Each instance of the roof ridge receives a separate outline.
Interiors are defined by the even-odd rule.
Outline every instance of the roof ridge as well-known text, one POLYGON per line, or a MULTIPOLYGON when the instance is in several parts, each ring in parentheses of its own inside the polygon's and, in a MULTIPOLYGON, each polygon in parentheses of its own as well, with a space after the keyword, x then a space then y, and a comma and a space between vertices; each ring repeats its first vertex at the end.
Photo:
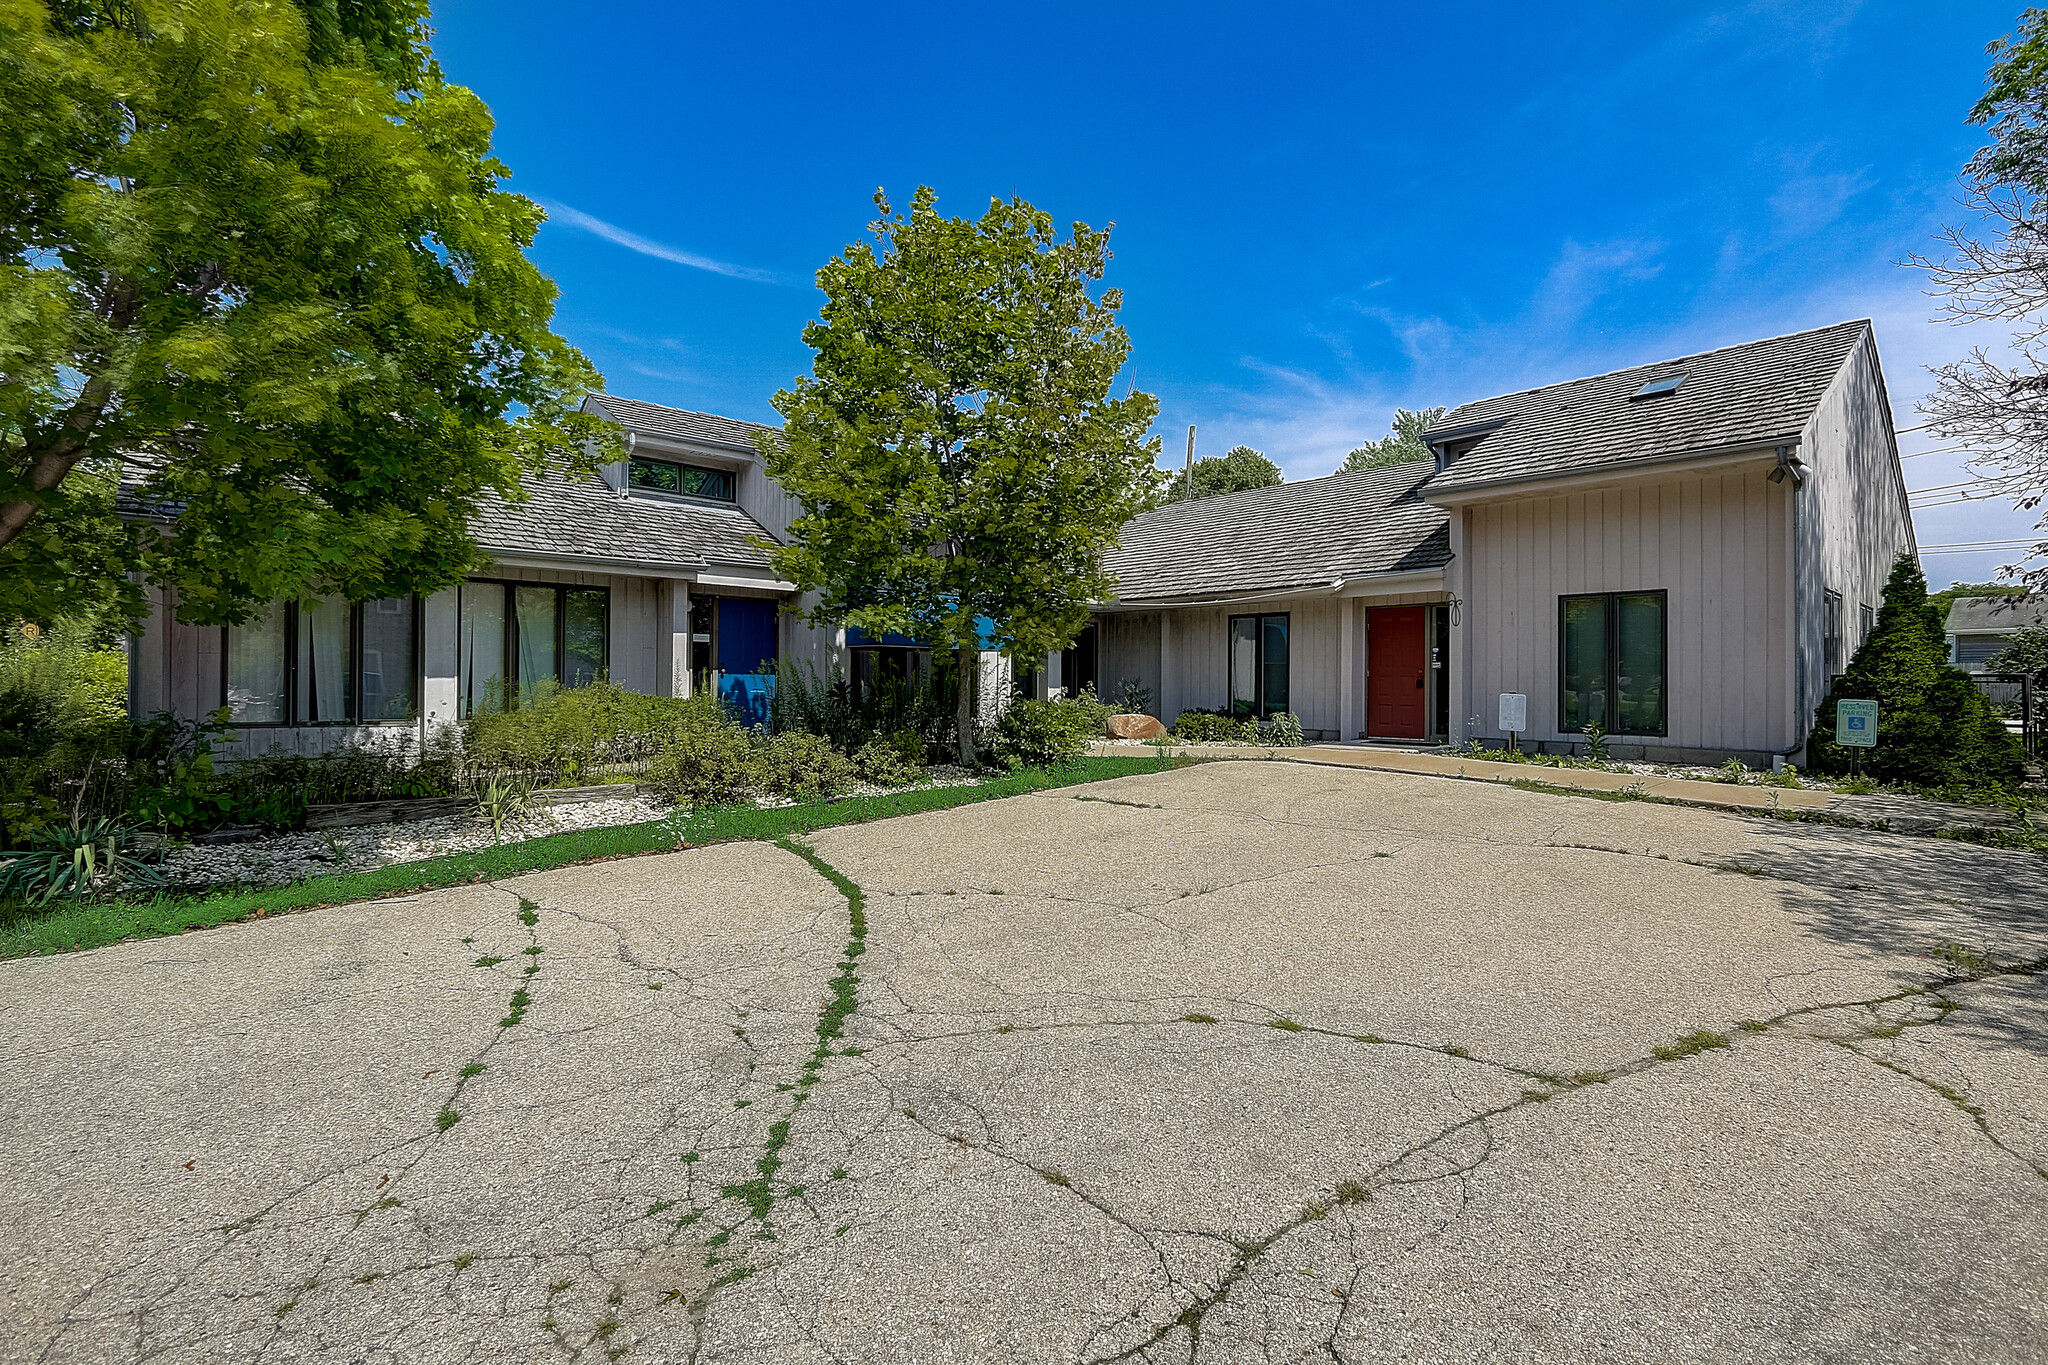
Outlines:
POLYGON ((602 403, 627 404, 682 416, 703 418, 757 428, 768 431, 778 431, 782 429, 773 425, 702 410, 687 409, 645 400, 628 398, 607 393, 595 393, 588 396, 590 400, 602 403))
POLYGON ((1636 364, 1473 399, 1452 405, 1445 417, 1467 407, 1564 388, 1641 371, 1695 361, 1783 341, 1857 327, 1874 330, 1874 319, 1864 317, 1785 333, 1669 358, 1636 364))

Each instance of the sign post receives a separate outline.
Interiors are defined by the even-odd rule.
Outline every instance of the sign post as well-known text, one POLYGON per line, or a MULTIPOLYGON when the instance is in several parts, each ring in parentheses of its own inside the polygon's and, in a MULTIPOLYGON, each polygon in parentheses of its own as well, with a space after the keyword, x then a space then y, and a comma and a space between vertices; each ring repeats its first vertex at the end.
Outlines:
MULTIPOLYGON (((1875 700, 1840 699, 1837 704, 1836 741, 1838 745, 1855 750, 1876 746, 1877 740, 1879 706, 1875 700)), ((1854 770, 1860 774, 1860 753, 1856 753, 1854 770)))
POLYGON ((1527 729, 1527 698, 1525 694, 1505 693, 1499 695, 1499 726, 1507 736, 1509 752, 1518 752, 1518 734, 1527 729))

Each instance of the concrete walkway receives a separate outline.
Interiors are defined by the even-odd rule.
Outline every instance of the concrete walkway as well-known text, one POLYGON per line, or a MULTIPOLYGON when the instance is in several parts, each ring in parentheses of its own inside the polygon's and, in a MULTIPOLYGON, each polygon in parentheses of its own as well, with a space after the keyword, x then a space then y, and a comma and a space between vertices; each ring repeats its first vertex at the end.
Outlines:
MULTIPOLYGON (((1287 748, 1228 745, 1176 745, 1170 752, 1205 758, 1285 761, 1494 782, 1536 782, 1550 787, 1599 792, 1621 792, 1714 808, 1768 812, 1789 811, 1825 812, 1877 827, 1900 825, 1918 833, 1963 824, 1994 826, 2010 823, 2002 811, 1918 802, 1905 798, 1851 798, 1826 790, 1742 785, 1579 768, 1503 762, 1356 743, 1319 743, 1287 748), (1933 814, 1923 818, 1906 816, 1905 807, 1923 807, 1933 814)), ((1132 745, 1101 742, 1091 748, 1098 755, 1131 754, 1132 745)))

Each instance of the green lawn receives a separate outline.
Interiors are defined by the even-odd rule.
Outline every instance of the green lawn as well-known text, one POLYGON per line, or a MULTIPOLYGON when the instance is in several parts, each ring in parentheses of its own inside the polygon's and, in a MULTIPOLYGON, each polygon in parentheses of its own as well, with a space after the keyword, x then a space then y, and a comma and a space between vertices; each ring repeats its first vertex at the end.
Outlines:
POLYGON ((1108 778, 1161 771, 1173 765, 1172 758, 1089 757, 1063 769, 1026 771, 971 787, 922 788, 891 795, 847 798, 766 810, 749 807, 705 811, 645 824, 569 832, 358 873, 339 873, 276 887, 138 902, 107 901, 69 904, 0 922, 0 959, 96 947, 126 939, 160 936, 237 921, 249 917, 514 876, 582 862, 674 850, 682 839, 692 845, 735 840, 772 840, 829 827, 951 807, 1108 778))

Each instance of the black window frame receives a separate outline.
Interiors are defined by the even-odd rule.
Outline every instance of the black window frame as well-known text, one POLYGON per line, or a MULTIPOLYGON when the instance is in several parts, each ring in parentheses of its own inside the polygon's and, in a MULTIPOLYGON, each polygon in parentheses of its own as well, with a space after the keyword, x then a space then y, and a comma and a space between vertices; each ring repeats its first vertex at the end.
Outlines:
POLYGON ((456 607, 457 693, 456 708, 460 719, 468 717, 467 700, 462 694, 461 646, 462 595, 474 587, 493 586, 503 593, 500 679, 505 682, 503 707, 509 711, 518 708, 520 689, 526 684, 517 673, 519 629, 515 593, 517 589, 551 588, 555 591, 553 656, 555 661, 553 681, 566 686, 564 671, 567 659, 567 627, 566 594, 573 592, 595 592, 603 595, 604 658, 595 680, 609 679, 613 640, 610 586, 527 580, 472 578, 459 584, 456 607))
POLYGON ((1254 659, 1253 666, 1255 707, 1254 712, 1257 719, 1266 719, 1273 715, 1290 713, 1292 700, 1292 645, 1291 612, 1231 614, 1227 617, 1225 637, 1226 673, 1225 713, 1234 717, 1237 690, 1230 672, 1236 665, 1230 646, 1233 624, 1239 620, 1253 621, 1254 659), (1285 620, 1288 645, 1287 672, 1287 705, 1279 710, 1269 710, 1267 703, 1265 681, 1265 623, 1270 620, 1285 620))
POLYGON ((1606 710, 1603 726, 1605 734, 1647 737, 1668 737, 1671 707, 1671 681, 1669 592, 1665 589, 1644 589, 1612 592, 1565 594, 1558 598, 1557 681, 1557 728, 1560 735, 1575 733, 1566 713, 1568 666, 1567 612, 1570 602, 1604 601, 1605 686, 1606 710), (1620 604, 1623 598, 1656 597, 1659 607, 1662 706, 1659 729, 1622 727, 1619 667, 1621 651, 1620 604))
POLYGON ((1843 673, 1843 594, 1828 588, 1824 593, 1823 650, 1825 676, 1831 680, 1843 673))
MULTIPOLYGON (((360 705, 364 601, 350 602, 343 706, 349 718, 334 720, 306 720, 299 717, 298 689, 300 601, 284 602, 282 690, 285 718, 273 721, 230 721, 239 729, 321 728, 375 726, 414 726, 423 712, 424 666, 423 612, 420 594, 403 594, 411 605, 412 713, 409 717, 362 719, 356 714, 360 705)), ((221 627, 219 706, 228 707, 233 627, 221 627)))
POLYGON ((736 504, 740 471, 722 466, 656 456, 633 454, 627 460, 626 483, 630 491, 726 505, 736 504), (724 480, 731 492, 726 496, 688 491, 682 488, 682 470, 714 475, 724 480), (664 465, 677 471, 677 488, 671 489, 640 481, 635 475, 642 466, 664 465))

